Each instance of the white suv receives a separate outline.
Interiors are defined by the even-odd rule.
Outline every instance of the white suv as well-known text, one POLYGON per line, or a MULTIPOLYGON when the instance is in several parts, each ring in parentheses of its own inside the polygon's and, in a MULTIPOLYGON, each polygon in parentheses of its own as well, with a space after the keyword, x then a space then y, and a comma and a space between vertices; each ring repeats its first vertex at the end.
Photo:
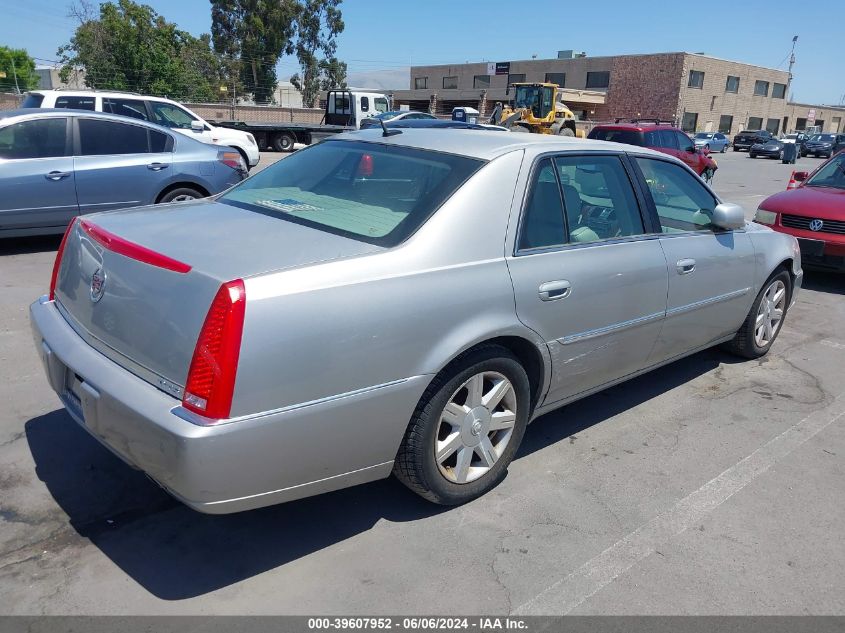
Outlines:
POLYGON ((240 152, 250 169, 259 163, 260 155, 254 136, 247 132, 226 128, 213 126, 185 107, 169 99, 121 92, 85 90, 78 91, 66 90, 37 90, 26 93, 21 108, 64 108, 105 112, 149 121, 169 128, 206 143, 228 146, 240 152))

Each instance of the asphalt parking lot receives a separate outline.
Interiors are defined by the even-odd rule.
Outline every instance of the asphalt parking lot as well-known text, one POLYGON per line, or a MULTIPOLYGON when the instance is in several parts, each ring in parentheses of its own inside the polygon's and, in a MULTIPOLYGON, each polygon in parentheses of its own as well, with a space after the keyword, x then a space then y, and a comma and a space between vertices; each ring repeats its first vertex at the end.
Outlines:
MULTIPOLYGON (((487 496, 459 508, 429 506, 392 479, 293 503, 230 516, 206 516, 187 509, 111 455, 72 421, 48 387, 29 332, 28 304, 46 291, 58 238, 0 242, 0 452, 0 614, 464 614, 545 613, 602 614, 845 614, 845 389, 845 277, 807 271, 804 288, 769 356, 746 363, 715 349, 703 352, 544 416, 532 425, 505 481, 487 496)), ((712 185, 726 199, 744 204, 749 219, 764 196, 784 189, 792 169, 812 168, 820 159, 802 158, 795 167, 731 152, 716 156, 720 168, 712 185)), ((262 168, 282 155, 263 154, 262 168)))

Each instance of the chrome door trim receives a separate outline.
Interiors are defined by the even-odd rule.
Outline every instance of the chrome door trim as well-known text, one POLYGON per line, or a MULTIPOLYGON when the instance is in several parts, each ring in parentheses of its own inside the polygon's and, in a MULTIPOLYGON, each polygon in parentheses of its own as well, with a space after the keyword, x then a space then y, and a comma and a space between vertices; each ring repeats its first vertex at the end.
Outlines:
POLYGON ((570 335, 556 340, 561 344, 566 345, 617 332, 649 323, 662 318, 665 316, 665 312, 659 312, 618 323, 591 330, 570 335))
POLYGON ((727 301, 747 294, 752 289, 748 287, 720 295, 696 302, 677 307, 667 310, 666 315, 667 318, 675 316, 703 307, 717 303, 727 301))

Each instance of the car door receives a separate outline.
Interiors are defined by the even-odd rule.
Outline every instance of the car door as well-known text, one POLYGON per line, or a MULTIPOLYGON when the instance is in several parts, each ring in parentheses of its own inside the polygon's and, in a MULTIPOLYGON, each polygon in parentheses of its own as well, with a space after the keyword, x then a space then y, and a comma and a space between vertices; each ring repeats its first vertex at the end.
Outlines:
POLYGON ((67 117, 45 117, 37 119, 15 122, 0 128, 0 231, 29 228, 33 229, 54 227, 59 231, 78 213, 68 119, 67 117))
POLYGON ((661 362, 713 343, 736 331, 746 316, 753 298, 754 270, 754 249, 744 229, 729 231, 719 229, 710 223, 710 216, 718 201, 698 177, 674 162, 655 158, 639 156, 633 159, 639 170, 643 188, 647 190, 661 229, 660 244, 665 254, 669 279, 666 317, 650 362, 661 362))
POLYGON ((687 135, 673 130, 672 134, 675 136, 678 147, 677 157, 697 173, 701 173, 700 162, 700 155, 696 149, 694 143, 687 135))
POLYGON ((515 294, 517 313, 521 321, 540 335, 547 344, 552 358, 552 375, 546 403, 562 401, 618 379, 643 367, 655 342, 666 308, 667 274, 663 252, 650 226, 642 216, 625 157, 612 153, 590 154, 542 157, 533 167, 522 210, 514 250, 507 260, 515 294))
POLYGON ((78 143, 74 160, 74 167, 80 212, 84 213, 135 206, 153 203, 167 184, 172 170, 172 139, 166 134, 142 125, 105 119, 77 117, 78 143))

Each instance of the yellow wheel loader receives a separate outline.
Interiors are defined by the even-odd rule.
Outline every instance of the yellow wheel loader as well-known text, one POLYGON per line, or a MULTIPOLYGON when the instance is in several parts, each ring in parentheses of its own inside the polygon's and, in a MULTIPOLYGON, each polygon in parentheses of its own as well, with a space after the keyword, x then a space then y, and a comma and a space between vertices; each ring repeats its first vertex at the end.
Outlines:
POLYGON ((513 89, 514 95, 513 101, 505 105, 497 104, 490 119, 490 123, 503 126, 514 132, 529 132, 565 136, 584 136, 583 132, 577 131, 575 125, 576 117, 562 101, 562 94, 558 85, 549 83, 514 83, 509 86, 507 94, 513 89))

